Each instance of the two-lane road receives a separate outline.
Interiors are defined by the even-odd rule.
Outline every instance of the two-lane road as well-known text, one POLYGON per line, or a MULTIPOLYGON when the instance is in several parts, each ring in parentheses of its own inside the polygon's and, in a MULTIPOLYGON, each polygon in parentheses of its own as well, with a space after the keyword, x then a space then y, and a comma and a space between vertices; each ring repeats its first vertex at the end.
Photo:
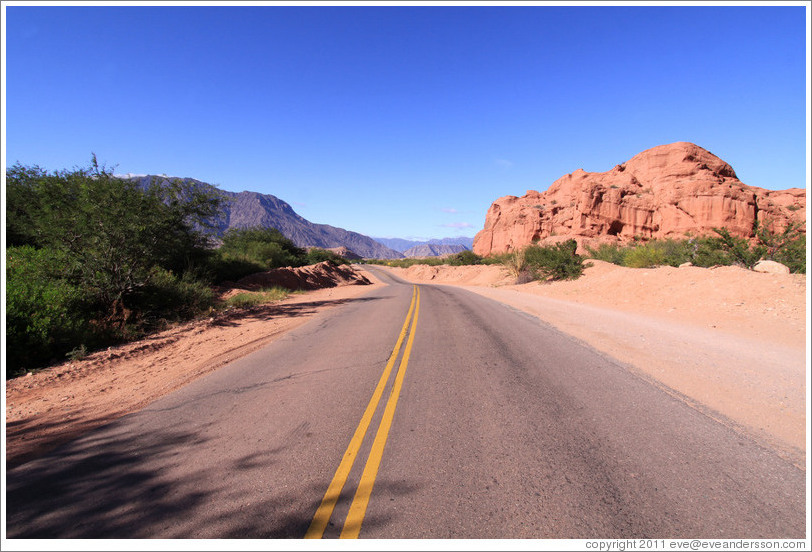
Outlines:
POLYGON ((359 536, 363 538, 601 538, 624 537, 683 538, 805 538, 805 473, 734 429, 709 417, 625 367, 527 315, 458 288, 407 284, 382 271, 375 271, 389 284, 331 311, 267 346, 112 424, 7 473, 7 534, 9 538, 251 538, 359 536))

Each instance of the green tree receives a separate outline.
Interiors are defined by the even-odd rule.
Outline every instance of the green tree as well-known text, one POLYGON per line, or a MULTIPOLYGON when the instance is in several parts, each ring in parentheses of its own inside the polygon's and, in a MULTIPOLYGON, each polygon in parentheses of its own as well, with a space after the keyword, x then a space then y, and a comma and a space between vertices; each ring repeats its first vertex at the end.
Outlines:
POLYGON ((136 297, 139 291, 151 285, 156 275, 154 268, 159 267, 179 275, 210 255, 210 221, 219 211, 223 200, 218 193, 202 189, 180 180, 163 183, 153 182, 142 188, 134 180, 117 178, 107 169, 98 165, 94 156, 90 168, 47 172, 37 167, 13 166, 7 173, 7 231, 12 238, 10 245, 26 244, 59 252, 66 260, 64 280, 80 288, 109 317, 125 314, 128 299, 136 297))

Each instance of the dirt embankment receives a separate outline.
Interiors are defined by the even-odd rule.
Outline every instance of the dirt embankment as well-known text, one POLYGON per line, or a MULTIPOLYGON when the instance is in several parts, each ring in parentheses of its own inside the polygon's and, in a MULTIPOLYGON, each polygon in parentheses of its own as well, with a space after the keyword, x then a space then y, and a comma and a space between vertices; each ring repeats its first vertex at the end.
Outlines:
POLYGON ((505 271, 496 266, 387 268, 407 281, 459 285, 533 315, 629 366, 682 400, 773 447, 799 465, 803 465, 806 447, 807 289, 805 275, 763 274, 735 267, 630 269, 594 260, 581 278, 571 281, 514 285, 505 271))
POLYGON ((85 432, 145 406, 156 399, 236 359, 258 349, 327 309, 350 301, 380 284, 349 268, 315 265, 298 269, 282 269, 249 277, 233 288, 220 288, 221 298, 273 285, 291 285, 290 289, 311 289, 314 284, 321 284, 321 289, 293 294, 281 301, 246 309, 234 309, 220 313, 210 318, 181 325, 142 340, 91 354, 82 360, 67 362, 6 382, 6 458, 8 467, 13 467, 85 432))

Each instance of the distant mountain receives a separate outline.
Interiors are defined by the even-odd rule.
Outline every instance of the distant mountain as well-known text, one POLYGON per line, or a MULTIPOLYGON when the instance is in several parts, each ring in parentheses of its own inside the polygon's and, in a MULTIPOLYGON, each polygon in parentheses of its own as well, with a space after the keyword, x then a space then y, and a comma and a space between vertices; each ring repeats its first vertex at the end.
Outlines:
MULTIPOLYGON (((258 226, 275 228, 300 247, 310 247, 331 248, 344 247, 364 258, 379 258, 386 259, 403 258, 402 254, 382 244, 367 236, 329 225, 312 223, 296 213, 290 205, 273 195, 247 191, 237 193, 218 189, 210 184, 189 178, 182 178, 186 182, 190 182, 195 185, 215 189, 224 195, 227 201, 222 215, 214 221, 218 234, 221 235, 231 228, 245 228, 258 226)), ((167 176, 132 176, 145 186, 154 178, 167 180, 167 176)))
POLYGON ((403 252, 404 256, 408 258, 415 257, 420 257, 443 256, 458 253, 469 249, 463 245, 459 244, 444 245, 444 244, 428 244, 417 245, 403 252))
POLYGON ((434 239, 426 241, 409 240, 398 238, 372 238, 385 246, 402 253, 413 247, 423 245, 462 245, 466 249, 471 249, 473 246, 473 238, 469 237, 455 237, 451 238, 434 239))

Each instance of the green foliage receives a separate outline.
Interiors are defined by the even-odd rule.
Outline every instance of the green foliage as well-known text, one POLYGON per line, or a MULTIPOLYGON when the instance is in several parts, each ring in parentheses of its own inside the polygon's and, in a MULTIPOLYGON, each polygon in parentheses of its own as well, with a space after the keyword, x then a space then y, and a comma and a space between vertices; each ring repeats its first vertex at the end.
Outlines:
POLYGON ((530 273, 536 280, 561 280, 576 279, 583 274, 583 257, 576 253, 577 243, 574 238, 551 246, 542 246, 535 244, 529 246, 524 249, 525 262, 530 273))
POLYGON ((772 259, 789 267, 792 273, 806 274, 806 235, 801 233, 798 237, 790 241, 781 249, 774 253, 772 259))
POLYGON ((728 266, 735 263, 735 259, 722 247, 720 239, 711 237, 703 237, 705 238, 693 239, 685 241, 690 255, 689 262, 696 266, 707 268, 715 266, 728 266))
POLYGON ((97 298, 101 306, 109 311, 139 289, 149 285, 153 267, 158 266, 180 273, 195 262, 201 262, 207 257, 208 236, 197 228, 204 228, 220 207, 220 198, 214 194, 199 190, 179 180, 165 185, 153 183, 143 189, 133 180, 119 179, 103 168, 99 168, 94 158, 91 168, 57 172, 49 174, 37 168, 12 167, 7 175, 8 209, 16 214, 7 226, 17 242, 59 250, 68 257, 71 267, 69 279, 97 298))
POLYGON ((368 264, 374 264, 404 268, 419 264, 421 265, 436 266, 444 265, 457 266, 475 265, 484 263, 485 259, 469 250, 465 250, 458 253, 442 257, 405 258, 401 259, 366 259, 364 262, 368 264))
POLYGON ((453 266, 459 266, 476 265, 481 263, 482 257, 469 250, 465 250, 451 255, 446 258, 446 264, 453 266))
POLYGON ((625 261, 625 249, 617 244, 600 244, 597 249, 589 246, 586 247, 587 253, 590 258, 607 262, 618 265, 623 266, 625 261))
POLYGON ((252 227, 243 229, 230 228, 222 237, 222 245, 216 250, 214 258, 210 260, 209 265, 213 280, 217 282, 228 280, 237 280, 249 274, 287 266, 301 266, 306 263, 307 256, 304 249, 298 247, 275 228, 252 227))
POLYGON ((286 289, 276 286, 255 292, 247 292, 239 293, 233 296, 226 301, 226 306, 245 308, 281 300, 288 296, 290 292, 286 289))
POLYGON ((8 260, 6 297, 10 307, 11 326, 7 336, 9 374, 24 368, 41 365, 85 346, 94 347, 140 335, 162 320, 189 316, 214 300, 211 291, 193 277, 193 267, 206 265, 210 252, 209 222, 218 213, 223 199, 217 194, 180 180, 139 186, 136 181, 114 177, 110 171, 98 165, 94 156, 90 168, 47 172, 37 167, 12 166, 7 172, 7 210, 8 260))
POLYGON ((719 235, 719 247, 733 259, 735 263, 748 269, 752 269, 758 261, 762 259, 768 248, 761 244, 756 245, 751 247, 749 243, 746 239, 731 235, 727 229, 723 228, 713 228, 714 232, 719 235))
POLYGON ((751 270, 760 259, 774 260, 788 266, 793 273, 806 273, 806 239, 801 230, 802 225, 793 223, 780 232, 775 232, 767 225, 762 225, 757 223, 754 228, 756 238, 755 243, 739 237, 731 235, 727 229, 721 228, 713 229, 716 235, 682 240, 653 240, 645 242, 636 241, 633 245, 623 247, 615 244, 603 244, 597 248, 587 248, 589 257, 632 268, 641 268, 665 265, 676 266, 689 262, 696 266, 704 267, 738 265, 751 270))
POLYGON ((39 249, 27 245, 6 248, 6 345, 7 377, 18 375, 27 367, 35 367, 59 358, 63 358, 66 353, 89 338, 91 332, 88 301, 80 288, 64 279, 64 275, 67 270, 67 258, 62 252, 48 248, 39 249))
POLYGON ((336 265, 350 264, 350 262, 345 258, 332 251, 314 247, 307 250, 304 264, 308 265, 317 264, 323 262, 328 261, 336 265))

